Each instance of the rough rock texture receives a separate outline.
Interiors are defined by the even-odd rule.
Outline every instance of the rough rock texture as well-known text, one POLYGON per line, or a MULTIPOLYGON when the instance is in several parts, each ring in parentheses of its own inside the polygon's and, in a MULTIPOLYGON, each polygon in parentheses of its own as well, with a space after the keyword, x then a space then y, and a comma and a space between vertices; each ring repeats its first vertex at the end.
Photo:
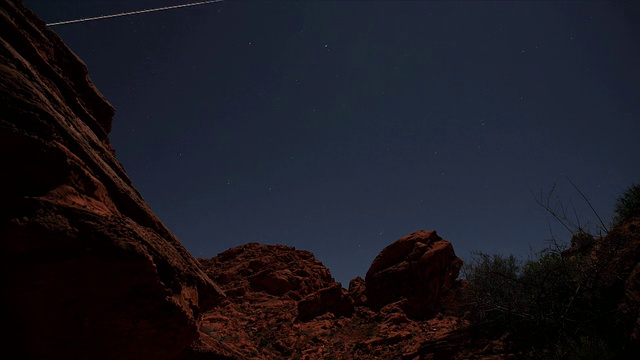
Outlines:
POLYGON ((621 311, 627 319, 626 323, 623 321, 624 334, 627 338, 628 343, 631 351, 640 352, 640 264, 638 264, 631 273, 625 284, 625 295, 622 300, 620 306, 621 311), (632 320, 635 316, 635 321, 632 320))
POLYGON ((627 219, 613 228, 603 237, 587 239, 590 241, 575 241, 575 235, 572 241, 572 247, 563 252, 563 256, 567 258, 589 259, 587 263, 595 285, 592 291, 593 295, 589 292, 583 296, 598 296, 595 300, 603 307, 609 309, 613 317, 608 316, 604 318, 600 327, 605 335, 609 337, 621 351, 622 356, 630 358, 637 358, 640 354, 640 216, 636 215, 627 219), (613 318, 613 323, 609 322, 613 318))
POLYGON ((132 185, 110 146, 108 136, 114 110, 89 80, 86 67, 46 25, 17 1, 0 1, 0 168, 5 176, 0 192, 0 261, 2 265, 3 303, 2 307, 4 327, 9 330, 8 346, 0 350, 1 358, 76 359, 171 359, 199 336, 196 319, 198 312, 212 308, 225 296, 202 271, 197 262, 153 213, 132 185))
POLYGON ((209 260, 199 259, 206 273, 223 288, 226 293, 237 300, 252 301, 251 295, 262 292, 269 295, 299 300, 308 295, 335 283, 328 269, 308 251, 300 250, 284 245, 266 245, 255 243, 248 244, 230 249, 209 260))
POLYGON ((365 277, 366 288, 365 292, 367 304, 375 310, 379 310, 385 306, 397 301, 402 301, 402 307, 407 315, 415 317, 423 317, 434 311, 439 299, 455 282, 462 264, 462 260, 456 256, 451 243, 439 237, 435 231, 418 231, 400 239, 383 249, 373 262, 365 277))
POLYGON ((366 302, 365 289, 366 287, 364 279, 358 276, 350 281, 348 291, 349 295, 356 306, 363 306, 366 302))
POLYGON ((604 246, 595 246, 594 257, 608 262, 614 266, 606 269, 601 276, 608 280, 609 293, 617 301, 619 313, 617 321, 620 327, 621 335, 624 339, 623 345, 627 352, 635 357, 640 353, 640 215, 627 220, 614 229, 604 238, 599 241, 604 246))
POLYGON ((354 308, 346 290, 343 289, 340 283, 335 283, 306 297, 298 303, 298 319, 302 321, 307 321, 324 314, 328 312, 332 313, 337 316, 343 316, 348 317, 353 314, 354 308))
MULTIPOLYGON (((473 345, 463 349, 459 347, 460 341, 459 329, 466 327, 466 321, 447 313, 434 313, 433 317, 420 320, 407 316, 402 302, 393 302, 375 311, 368 307, 364 293, 368 285, 361 277, 351 280, 348 292, 332 279, 330 273, 311 253, 280 245, 263 245, 252 243, 226 251, 211 259, 199 259, 208 275, 221 286, 228 296, 226 302, 200 316, 201 338, 183 355, 183 359, 207 359, 217 355, 233 359, 421 359, 436 358, 447 359, 454 355, 459 359, 472 358, 479 355, 487 358, 506 359, 505 351, 496 354, 496 346, 485 350, 486 344, 473 345)), ((423 232, 413 233, 413 239, 431 239, 434 250, 445 241, 438 238, 434 232, 423 232), (419 234, 434 234, 425 237, 419 234)), ((451 295, 443 288, 438 293, 446 297, 451 295)), ((422 285, 416 282, 404 284, 413 287, 422 285)), ((442 272, 434 271, 432 276, 441 276, 442 272)), ((455 273, 445 273, 446 276, 455 278, 455 273)), ((427 303, 432 311, 436 305, 427 303)), ((399 262, 408 261, 400 257, 399 262)), ((439 280, 443 284, 450 280, 439 280)))
POLYGON ((309 321, 324 315, 333 319, 342 316, 350 316, 353 312, 353 307, 340 284, 334 281, 329 270, 309 252, 282 245, 264 245, 256 243, 251 243, 225 251, 211 259, 199 259, 206 273, 219 284, 228 296, 228 300, 222 305, 201 315, 201 339, 184 355, 185 359, 214 354, 221 354, 235 358, 275 358, 290 356, 297 347, 307 347, 314 343, 309 339, 305 346, 293 326, 300 320, 309 321))

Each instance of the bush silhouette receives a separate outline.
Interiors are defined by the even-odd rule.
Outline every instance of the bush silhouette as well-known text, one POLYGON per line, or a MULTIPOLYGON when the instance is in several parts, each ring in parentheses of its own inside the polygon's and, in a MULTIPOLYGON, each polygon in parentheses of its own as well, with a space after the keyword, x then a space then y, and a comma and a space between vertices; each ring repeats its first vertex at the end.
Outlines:
POLYGON ((521 349, 528 349, 535 358, 568 358, 568 354, 574 354, 585 351, 597 352, 601 359, 609 358, 610 348, 605 329, 611 328, 608 323, 616 304, 610 303, 602 293, 597 271, 593 271, 594 265, 588 256, 577 256, 565 257, 560 251, 550 247, 535 255, 533 259, 522 262, 513 256, 478 254, 463 271, 468 282, 464 295, 473 337, 499 337, 508 332, 511 339, 521 349))
POLYGON ((640 184, 632 184, 617 200, 615 206, 616 222, 619 223, 634 216, 640 215, 640 184))
POLYGON ((497 254, 491 255, 476 252, 470 263, 464 266, 463 273, 468 282, 465 292, 466 302, 470 309, 470 314, 472 321, 475 325, 474 330, 481 333, 490 333, 497 329, 501 329, 512 326, 517 323, 516 317, 520 316, 524 310, 521 296, 520 285, 521 268, 517 259, 513 255, 505 256, 497 254))
MULTIPOLYGON (((635 348, 629 347, 621 325, 629 321, 633 325, 637 318, 626 319, 618 307, 625 292, 625 284, 637 262, 634 256, 634 247, 627 247, 631 239, 627 233, 615 228, 608 232, 604 237, 596 238, 578 226, 572 227, 563 211, 557 212, 546 202, 540 203, 569 229, 573 229, 570 249, 566 249, 554 240, 545 250, 532 255, 526 262, 511 256, 476 253, 463 269, 463 274, 468 283, 463 292, 466 315, 470 323, 471 336, 478 339, 503 338, 507 334, 508 342, 525 351, 525 357, 553 359, 607 359, 637 357, 635 348)), ((615 210, 617 224, 640 214, 640 185, 634 183, 618 199, 615 210)))

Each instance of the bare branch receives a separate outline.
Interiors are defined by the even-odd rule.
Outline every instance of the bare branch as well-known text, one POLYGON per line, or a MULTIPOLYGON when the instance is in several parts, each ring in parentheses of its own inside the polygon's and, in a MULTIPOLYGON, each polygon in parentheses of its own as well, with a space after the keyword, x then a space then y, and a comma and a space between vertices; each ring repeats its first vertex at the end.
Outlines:
POLYGON ((596 210, 594 208, 590 201, 588 199, 578 187, 568 178, 567 179, 568 181, 581 196, 584 200, 589 206, 592 211, 598 219, 602 227, 605 231, 606 233, 610 232, 606 226, 596 210))

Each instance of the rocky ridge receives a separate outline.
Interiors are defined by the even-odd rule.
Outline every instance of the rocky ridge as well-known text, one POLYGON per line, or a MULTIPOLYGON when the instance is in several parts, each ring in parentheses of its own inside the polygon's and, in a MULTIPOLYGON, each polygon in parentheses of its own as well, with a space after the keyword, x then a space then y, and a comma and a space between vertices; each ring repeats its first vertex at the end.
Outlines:
POLYGON ((0 192, 0 228, 4 318, 11 335, 2 358, 138 359, 143 358, 172 359, 198 336, 197 317, 199 312, 211 308, 226 297, 199 267, 196 261, 153 213, 133 186, 110 146, 108 136, 114 110, 90 81, 86 67, 46 25, 18 1, 0 1, 0 166, 6 176, 0 192))
POLYGON ((411 359, 430 353, 439 355, 452 349, 435 345, 463 326, 464 322, 455 316, 437 313, 442 296, 461 284, 456 279, 462 262, 455 254, 450 243, 438 236, 435 231, 418 231, 400 239, 384 249, 372 264, 367 277, 373 279, 388 276, 390 270, 397 283, 392 287, 385 288, 374 280, 374 287, 393 296, 380 297, 377 292, 366 290, 370 283, 360 278, 353 279, 349 292, 333 279, 329 271, 309 252, 281 245, 264 245, 253 243, 230 249, 211 259, 199 259, 205 271, 228 294, 224 304, 201 315, 201 339, 184 355, 187 359, 224 354, 227 358, 258 359, 294 358, 299 359, 389 359, 404 358, 411 359), (433 315, 425 318, 425 312, 407 312, 406 309, 428 309, 433 315))

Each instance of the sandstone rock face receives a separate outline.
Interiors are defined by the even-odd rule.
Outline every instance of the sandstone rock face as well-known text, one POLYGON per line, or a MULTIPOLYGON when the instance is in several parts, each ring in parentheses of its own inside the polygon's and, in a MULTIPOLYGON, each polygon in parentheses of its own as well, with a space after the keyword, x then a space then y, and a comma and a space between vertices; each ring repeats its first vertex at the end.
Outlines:
POLYGON ((613 253, 614 257, 608 261, 615 266, 612 273, 616 276, 610 276, 605 270, 604 277, 610 278, 609 285, 612 289, 620 289, 618 294, 615 290, 608 292, 613 296, 620 296, 618 305, 619 315, 618 323, 622 331, 621 335, 625 337, 625 349, 630 356, 635 357, 640 353, 640 216, 636 216, 622 223, 618 228, 614 229, 602 240, 604 246, 596 247, 595 255, 600 259, 608 259, 608 254, 613 253))
POLYGON ((455 282, 462 264, 462 260, 456 256, 451 243, 439 237, 435 231, 418 231, 400 239, 383 249, 373 262, 365 277, 366 288, 365 292, 367 304, 374 310, 379 310, 386 305, 399 301, 403 302, 402 307, 407 315, 415 317, 425 316, 434 310, 437 301, 455 282))
POLYGON ((215 281, 221 285, 231 302, 256 304, 262 302, 268 302, 275 299, 297 309, 297 320, 308 321, 329 312, 338 317, 352 315, 354 308, 347 293, 340 284, 334 281, 329 270, 309 252, 282 245, 266 245, 255 243, 250 243, 226 251, 211 259, 199 259, 206 273, 215 281))
POLYGON ((214 281, 220 285, 229 296, 237 301, 249 301, 255 296, 264 296, 256 293, 263 293, 273 296, 299 300, 308 295, 335 283, 328 269, 308 251, 300 250, 284 245, 266 245, 255 243, 248 244, 230 249, 211 259, 199 259, 205 271, 214 281))
POLYGON ((0 1, 0 168, 3 172, 4 185, 0 190, 0 225, 4 326, 10 330, 9 346, 0 350, 2 358, 77 359, 172 359, 198 337, 196 315, 220 302, 225 296, 200 268, 197 262, 153 213, 132 185, 123 168, 116 159, 108 138, 114 110, 89 80, 86 67, 43 22, 15 0, 0 1))
POLYGON ((346 292, 342 287, 340 283, 335 283, 308 296, 298 303, 298 319, 302 321, 307 321, 329 312, 339 317, 340 316, 348 317, 352 315, 354 311, 353 305, 346 292))
POLYGON ((365 293, 366 287, 364 279, 358 276, 350 281, 348 291, 349 295, 356 306, 363 306, 366 302, 366 298, 365 293))
MULTIPOLYGON (((311 253, 280 245, 263 245, 251 243, 224 252, 211 259, 199 259, 205 271, 227 293, 227 299, 215 308, 203 313, 200 319, 201 337, 182 355, 181 360, 218 358, 242 359, 382 359, 477 358, 480 349, 475 345, 463 350, 459 345, 464 339, 456 338, 456 329, 466 327, 466 320, 454 316, 435 313, 433 317, 419 319, 409 316, 406 310, 406 302, 392 301, 376 311, 370 310, 365 292, 369 284, 359 277, 351 281, 348 292, 332 279, 331 274, 311 253)), ((410 247, 423 255, 433 251, 435 259, 448 242, 439 238, 434 232, 419 232, 404 238, 409 240, 400 244, 414 244, 410 247)), ((455 278, 455 274, 442 271, 434 271, 431 275, 455 278)), ((449 259, 456 272, 460 264, 453 254, 449 259)), ((373 261, 375 266, 382 264, 379 271, 389 268, 391 263, 373 261)), ((446 296, 455 296, 455 291, 447 293, 442 285, 438 290, 446 296)), ((407 255, 399 252, 397 264, 407 260, 407 255)), ((426 284, 437 282, 445 284, 449 281, 428 278, 426 284)), ((480 354, 482 358, 500 359, 504 357, 480 354)), ((388 254, 385 248, 380 256, 388 254)), ((480 343, 483 349, 487 343, 480 343)))
POLYGON ((307 348, 314 344, 310 337, 301 338, 296 324, 302 320, 309 322, 331 319, 336 320, 343 316, 350 316, 353 312, 353 306, 340 283, 335 282, 329 270, 309 252, 282 245, 268 245, 251 243, 225 251, 210 259, 199 259, 205 272, 218 283, 228 296, 223 304, 203 314, 200 322, 201 336, 191 349, 183 354, 183 359, 188 359, 216 355, 223 355, 238 359, 253 358, 286 358, 292 356, 297 350, 307 348))

